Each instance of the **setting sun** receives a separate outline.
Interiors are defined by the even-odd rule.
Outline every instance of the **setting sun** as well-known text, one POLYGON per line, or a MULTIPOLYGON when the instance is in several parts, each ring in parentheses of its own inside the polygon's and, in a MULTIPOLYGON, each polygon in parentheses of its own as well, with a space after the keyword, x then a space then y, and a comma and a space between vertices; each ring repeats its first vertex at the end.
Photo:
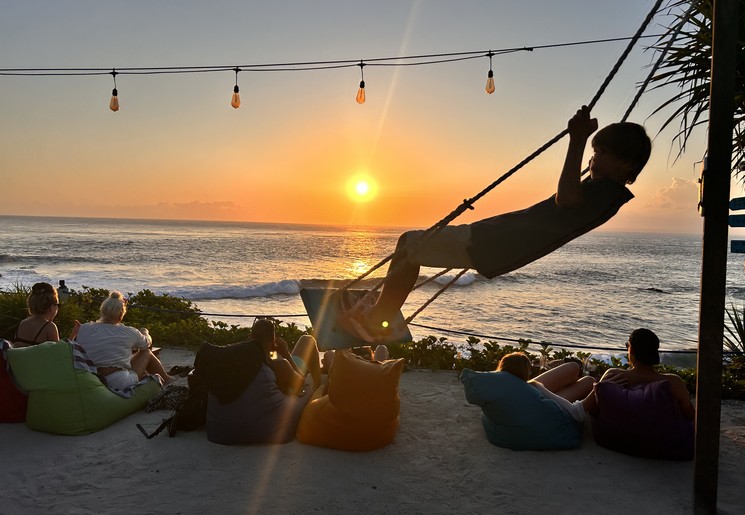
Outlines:
POLYGON ((374 179, 366 175, 356 175, 347 181, 347 193, 351 199, 357 202, 368 202, 375 198, 377 194, 377 184, 374 179))

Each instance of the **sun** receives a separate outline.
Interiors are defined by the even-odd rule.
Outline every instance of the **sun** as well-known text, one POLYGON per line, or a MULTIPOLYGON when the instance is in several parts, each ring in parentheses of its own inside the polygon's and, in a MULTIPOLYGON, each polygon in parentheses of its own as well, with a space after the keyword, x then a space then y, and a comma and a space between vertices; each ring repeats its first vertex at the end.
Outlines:
POLYGON ((378 188, 377 183, 371 176, 364 174, 358 174, 348 179, 346 189, 349 197, 356 202, 368 202, 374 199, 377 195, 378 188))

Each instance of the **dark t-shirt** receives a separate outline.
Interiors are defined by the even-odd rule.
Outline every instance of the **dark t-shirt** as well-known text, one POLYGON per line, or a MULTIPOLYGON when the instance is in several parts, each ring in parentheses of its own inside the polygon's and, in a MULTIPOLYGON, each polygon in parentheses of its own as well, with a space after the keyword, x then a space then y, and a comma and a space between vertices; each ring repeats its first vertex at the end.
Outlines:
POLYGON ((545 200, 526 209, 496 216, 473 223, 471 229, 471 238, 468 251, 475 268, 481 275, 490 278, 510 272, 542 257, 575 238, 603 224, 618 212, 621 206, 633 198, 633 194, 623 185, 607 179, 588 179, 582 182, 583 202, 579 207, 561 208, 557 206, 554 195, 545 200))

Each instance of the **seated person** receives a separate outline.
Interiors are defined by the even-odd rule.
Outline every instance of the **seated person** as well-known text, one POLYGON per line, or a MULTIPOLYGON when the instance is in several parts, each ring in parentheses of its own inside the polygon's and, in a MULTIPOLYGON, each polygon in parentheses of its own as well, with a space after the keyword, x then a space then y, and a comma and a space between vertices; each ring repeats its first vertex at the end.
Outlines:
POLYGON ((98 373, 109 388, 123 390, 135 384, 149 374, 158 374, 167 384, 178 378, 169 376, 158 358, 151 352, 152 340, 147 329, 138 329, 121 324, 126 312, 126 303, 120 291, 112 291, 107 299, 101 304, 100 310, 101 318, 96 322, 82 324, 77 328, 76 341, 86 352, 97 368, 98 373))
MULTIPOLYGON (((254 323, 251 340, 233 345, 242 346, 250 360, 246 358, 245 374, 254 374, 246 381, 248 385, 238 390, 230 388, 234 394, 228 395, 228 390, 221 386, 219 376, 207 383, 210 389, 207 413, 207 427, 208 439, 213 442, 228 445, 237 444, 282 443, 292 440, 303 410, 311 398, 312 390, 306 387, 306 376, 310 375, 313 390, 321 386, 321 372, 319 351, 314 337, 310 335, 301 335, 291 352, 286 341, 276 336, 273 321, 266 319, 259 319, 254 323), (254 362, 258 360, 258 367, 254 362)), ((197 373, 201 367, 197 364, 197 373)))
MULTIPOLYGON (((653 331, 641 327, 632 332, 626 345, 628 354, 628 360, 631 366, 629 369, 610 368, 605 372, 600 381, 613 383, 623 386, 632 386, 646 384, 661 381, 666 381, 670 383, 672 393, 683 417, 689 420, 693 420, 695 416, 695 410, 691 402, 689 393, 686 384, 678 375, 671 373, 659 373, 653 368, 660 363, 659 350, 659 339, 653 331)), ((597 403, 594 395, 588 403, 588 411, 593 414, 597 409, 597 403)))
POLYGON ((56 341, 60 340, 58 329, 53 320, 59 312, 59 300, 57 292, 53 286, 45 282, 35 283, 27 299, 28 317, 20 322, 15 334, 13 343, 13 347, 23 347, 49 341, 56 341))
POLYGON ((592 394, 594 379, 589 376, 580 377, 581 367, 575 362, 568 362, 546 371, 531 380, 532 364, 526 354, 519 351, 505 355, 500 361, 496 371, 508 372, 527 382, 536 388, 546 397, 552 400, 571 415, 573 419, 579 422, 584 420, 588 409, 584 406, 589 406, 594 398, 592 394))

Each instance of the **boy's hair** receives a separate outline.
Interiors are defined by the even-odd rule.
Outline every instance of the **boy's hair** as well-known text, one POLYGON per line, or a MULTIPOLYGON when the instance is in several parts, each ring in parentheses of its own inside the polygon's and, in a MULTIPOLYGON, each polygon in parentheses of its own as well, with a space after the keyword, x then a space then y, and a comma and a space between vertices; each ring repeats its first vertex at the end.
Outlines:
POLYGON ((641 363, 648 365, 656 365, 660 363, 659 350, 659 338, 653 331, 644 328, 640 328, 633 331, 629 338, 629 344, 633 350, 634 357, 641 363))
POLYGON ((596 133, 591 142, 592 146, 601 148, 616 157, 632 164, 633 168, 626 179, 626 184, 632 184, 646 164, 651 154, 651 141, 642 125, 629 122, 621 122, 608 125, 596 133))
POLYGON ((275 337, 275 327, 273 321, 267 318, 257 318, 252 327, 251 334, 252 338, 260 342, 273 341, 275 337))
POLYGON ((120 323, 126 313, 126 303, 121 292, 115 290, 110 293, 108 298, 103 301, 100 307, 100 317, 99 321, 109 323, 120 323))
POLYGON ((47 310, 54 305, 59 303, 57 292, 50 284, 44 282, 34 283, 27 300, 28 311, 30 315, 40 315, 46 313, 47 310))
POLYGON ((526 381, 530 379, 532 368, 532 364, 527 355, 522 352, 514 352, 504 356, 500 361, 496 371, 501 371, 508 372, 526 381))

